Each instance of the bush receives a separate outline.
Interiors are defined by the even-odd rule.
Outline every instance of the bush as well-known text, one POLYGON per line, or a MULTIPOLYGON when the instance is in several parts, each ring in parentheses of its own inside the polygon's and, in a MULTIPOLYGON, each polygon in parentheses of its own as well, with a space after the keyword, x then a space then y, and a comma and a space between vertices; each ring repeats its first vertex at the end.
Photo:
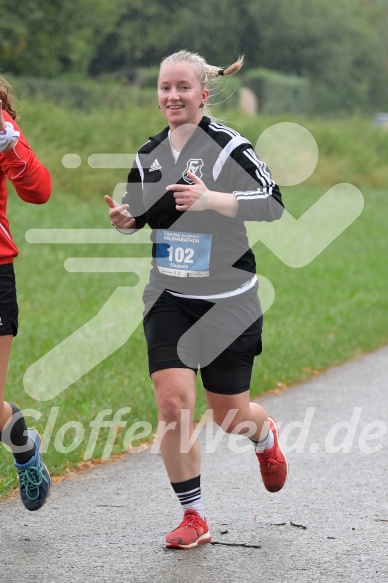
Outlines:
POLYGON ((294 76, 284 74, 260 68, 248 71, 244 77, 244 83, 248 87, 255 93, 258 99, 260 111, 265 114, 274 115, 285 113, 303 114, 310 113, 311 106, 309 81, 305 78, 294 76))
POLYGON ((17 98, 21 101, 28 99, 43 99, 55 104, 72 108, 88 111, 92 109, 104 107, 110 109, 126 109, 131 105, 144 104, 148 105, 155 102, 155 91, 141 90, 138 86, 127 86, 122 79, 114 81, 97 80, 70 81, 63 79, 54 80, 37 78, 21 77, 14 77, 6 76, 13 87, 17 98))
POLYGON ((156 92, 159 72, 159 66, 155 67, 139 68, 137 70, 137 82, 139 86, 152 89, 156 92))

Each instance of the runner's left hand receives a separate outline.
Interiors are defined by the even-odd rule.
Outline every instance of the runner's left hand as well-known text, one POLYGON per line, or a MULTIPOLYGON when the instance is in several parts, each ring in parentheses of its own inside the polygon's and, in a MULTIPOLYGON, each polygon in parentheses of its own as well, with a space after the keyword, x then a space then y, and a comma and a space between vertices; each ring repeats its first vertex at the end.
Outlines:
POLYGON ((176 204, 176 209, 180 211, 192 210, 193 211, 200 211, 208 209, 208 195, 209 191, 203 181, 191 172, 187 172, 187 175, 193 183, 192 185, 188 184, 176 184, 167 186, 165 190, 173 191, 176 204))

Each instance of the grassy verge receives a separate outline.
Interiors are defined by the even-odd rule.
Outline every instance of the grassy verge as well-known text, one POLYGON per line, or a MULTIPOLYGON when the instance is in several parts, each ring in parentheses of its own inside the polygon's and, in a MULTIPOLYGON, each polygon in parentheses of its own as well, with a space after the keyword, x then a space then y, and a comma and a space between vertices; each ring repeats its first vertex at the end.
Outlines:
MULTIPOLYGON (((89 157, 94 154, 134 154, 147 139, 164 127, 165 121, 157 107, 155 94, 155 105, 140 106, 129 101, 126 108, 109 109, 102 103, 100 108, 93 107, 86 111, 68 107, 45 101, 23 101, 21 107, 21 125, 37 153, 50 169, 56 193, 67 196, 72 195, 92 201, 101 195, 112 192, 112 186, 120 180, 126 181, 126 169, 92 168, 89 164, 89 157), (62 159, 67 154, 76 154, 80 159, 80 165, 74 169, 63 168, 62 159)), ((315 170, 304 185, 314 187, 329 187, 339 182, 349 182, 359 187, 384 188, 388 183, 388 147, 387 132, 374 126, 370 118, 331 121, 298 117, 271 117, 267 116, 247 117, 235 111, 214 110, 214 114, 219 116, 256 145, 261 134, 272 125, 281 122, 293 122, 301 125, 311 132, 319 147, 319 161, 315 170)))
MULTIPOLYGON (((40 104, 29 103, 24 107, 25 129, 29 139, 52 172, 54 184, 54 195, 47 205, 39 207, 24 204, 12 194, 8 205, 14 236, 19 246, 20 256, 16 262, 20 311, 20 333, 14 342, 7 384, 7 398, 24 409, 33 410, 36 417, 31 423, 45 436, 48 446, 45 460, 53 474, 57 475, 87 459, 100 459, 105 451, 110 428, 100 430, 94 443, 92 423, 100 412, 105 410, 108 422, 123 407, 129 408, 123 416, 124 427, 119 428, 110 453, 114 455, 125 450, 125 436, 128 429, 137 427, 151 435, 156 428, 156 413, 151 382, 148 377, 145 346, 141 324, 126 343, 55 398, 48 401, 36 401, 23 388, 23 376, 28 367, 95 316, 118 286, 128 288, 137 284, 136 277, 129 273, 68 273, 63 264, 68 257, 149 257, 149 245, 31 244, 24 239, 27 229, 52 228, 107 228, 108 224, 103 194, 112 192, 112 185, 125 178, 125 170, 97 170, 87 166, 87 156, 92 153, 134 151, 139 144, 160 125, 154 112, 137 110, 137 118, 114 111, 110 114, 96 110, 85 115, 46 104, 44 112, 40 104), (80 167, 72 170, 63 168, 61 161, 63 154, 77 152, 83 161, 80 167)), ((387 303, 385 286, 388 276, 388 267, 385 258, 387 246, 385 219, 388 210, 387 191, 363 185, 362 189, 365 200, 364 211, 354 223, 308 266, 297 270, 287 267, 260 243, 255 246, 259 273, 272 281, 277 298, 265 318, 263 355, 256 361, 252 383, 252 395, 257 396, 270 389, 303 381, 318 371, 365 353, 387 343, 387 303)), ((294 216, 299 216, 333 184, 329 175, 320 183, 284 189, 284 202, 294 216)), ((17 485, 9 453, 0 452, 0 496, 17 485)), ((203 394, 199 387, 196 413, 199 417, 205 408, 203 394)), ((99 338, 92 337, 85 349, 98 345, 99 338)))

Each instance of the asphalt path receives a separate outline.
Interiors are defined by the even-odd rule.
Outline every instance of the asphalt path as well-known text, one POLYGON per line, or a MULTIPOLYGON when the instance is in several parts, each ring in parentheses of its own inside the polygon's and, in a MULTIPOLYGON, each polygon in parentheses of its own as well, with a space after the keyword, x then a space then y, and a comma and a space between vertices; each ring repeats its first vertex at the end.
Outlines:
POLYGON ((204 424, 199 436, 203 454, 202 487, 205 508, 213 542, 188 551, 170 550, 164 547, 165 534, 177 526, 181 517, 180 507, 168 482, 160 456, 149 448, 55 484, 48 502, 40 511, 31 513, 25 510, 17 498, 0 505, 1 535, 0 582, 5 583, 129 582, 134 583, 288 583, 388 582, 388 428, 388 346, 375 352, 318 375, 306 382, 277 394, 267 395, 259 401, 280 424, 280 438, 289 459, 289 478, 282 492, 271 494, 263 488, 256 459, 246 440, 221 434, 211 422, 204 424))

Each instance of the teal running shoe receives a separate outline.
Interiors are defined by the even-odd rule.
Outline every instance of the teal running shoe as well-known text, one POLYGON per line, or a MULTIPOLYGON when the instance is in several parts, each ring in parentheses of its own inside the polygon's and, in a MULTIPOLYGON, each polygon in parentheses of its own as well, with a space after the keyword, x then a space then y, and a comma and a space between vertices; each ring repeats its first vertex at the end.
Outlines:
POLYGON ((51 482, 50 475, 42 460, 40 451, 41 443, 39 434, 33 429, 28 429, 29 438, 34 442, 35 448, 35 452, 32 458, 24 464, 19 464, 15 461, 15 465, 18 472, 19 480, 19 489, 22 502, 26 509, 30 511, 35 511, 41 508, 46 502, 50 492, 51 482))

